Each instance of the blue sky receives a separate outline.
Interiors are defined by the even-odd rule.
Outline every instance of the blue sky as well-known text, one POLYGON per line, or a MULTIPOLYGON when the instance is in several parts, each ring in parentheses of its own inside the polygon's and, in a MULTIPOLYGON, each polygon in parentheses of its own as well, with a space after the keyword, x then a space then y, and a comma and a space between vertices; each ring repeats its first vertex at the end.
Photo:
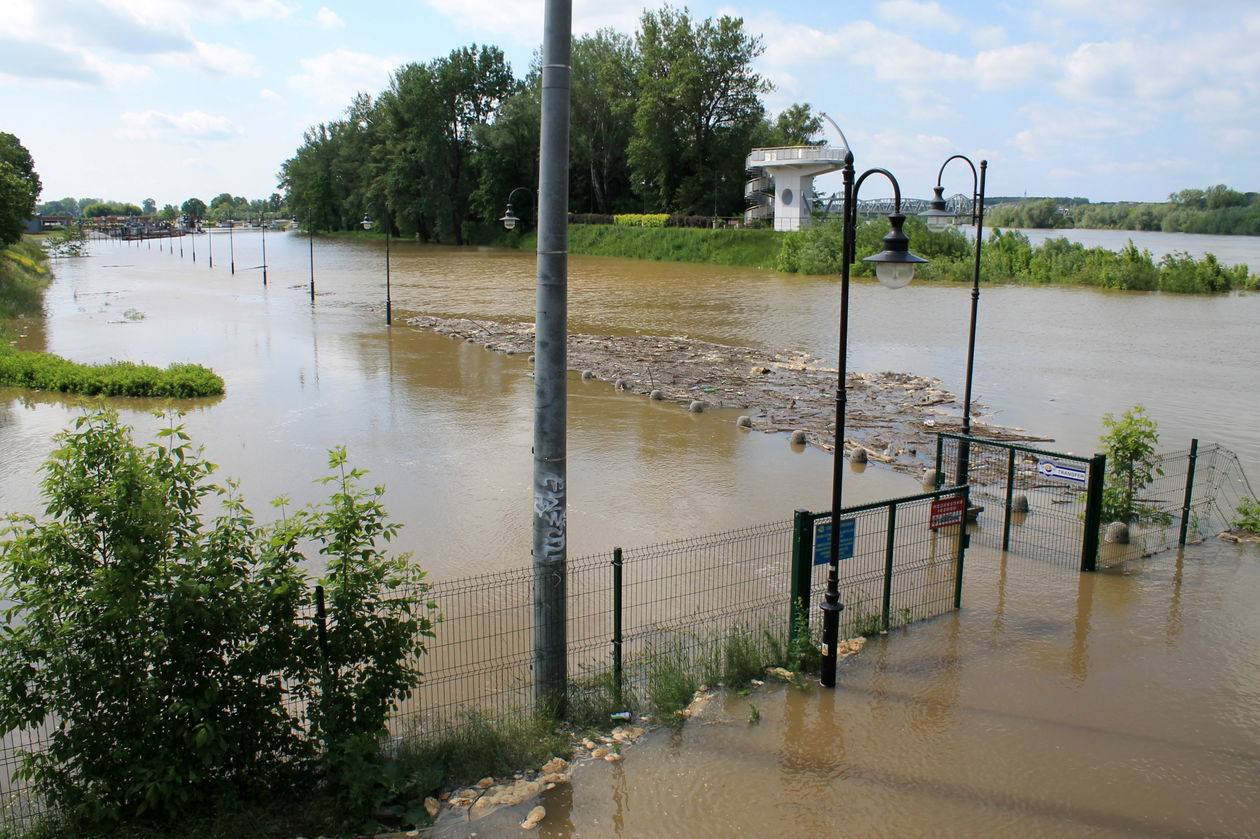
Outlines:
MULTIPOLYGON (((1224 183, 1241 190, 1260 190, 1260 2, 1250 0, 1018 0, 982 3, 959 0, 790 0, 687 3, 694 16, 734 15, 765 42, 758 68, 777 88, 766 100, 772 112, 798 101, 830 114, 847 134, 859 168, 891 168, 907 195, 928 196, 941 162, 954 152, 989 160, 988 195, 1073 195, 1098 200, 1163 200, 1175 190, 1224 183)), ((426 61, 473 42, 500 45, 519 77, 541 41, 543 0, 314 0, 4 0, 0 42, 0 130, 16 134, 32 153, 49 199, 70 195, 177 204, 194 195, 206 200, 221 192, 260 198, 276 190, 276 174, 310 124, 338 118, 356 90, 377 94, 400 63, 426 61)), ((575 33, 606 27, 633 34, 643 3, 573 0, 575 33)), ((947 192, 970 191, 970 175, 955 163, 946 173, 947 192)), ((834 188, 829 175, 819 180, 819 189, 834 188)))

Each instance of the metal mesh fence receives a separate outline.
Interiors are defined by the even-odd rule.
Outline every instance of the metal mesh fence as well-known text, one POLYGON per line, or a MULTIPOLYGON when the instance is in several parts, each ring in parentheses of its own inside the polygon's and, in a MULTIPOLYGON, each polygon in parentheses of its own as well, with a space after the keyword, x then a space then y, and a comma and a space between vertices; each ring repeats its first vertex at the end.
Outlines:
POLYGON ((1177 548, 1182 541, 1195 541, 1214 536, 1229 528, 1243 497, 1254 497, 1249 484, 1236 455, 1216 444, 1200 446, 1196 443, 1192 448, 1158 454, 1153 481, 1137 492, 1133 502, 1137 512, 1136 520, 1129 524, 1129 543, 1105 543, 1101 546, 1100 563, 1109 565, 1177 548))
POLYGON ((940 435, 938 475, 950 482, 961 476, 961 460, 966 455, 969 466, 966 476, 971 485, 971 503, 982 508, 971 529, 972 538, 979 544, 999 551, 1004 550, 1058 567, 1076 569, 1081 568, 1086 516, 1086 490, 1091 466, 1088 458, 1009 444, 940 435))
MULTIPOLYGON (((966 536, 958 524, 932 528, 933 507, 942 499, 966 495, 965 490, 949 490, 847 509, 843 517, 854 521, 852 556, 839 561, 841 601, 846 609, 841 613, 840 634, 845 638, 867 635, 946 613, 956 607, 962 560, 960 541, 966 536)), ((821 604, 826 585, 827 564, 815 564, 810 578, 810 601, 821 604)), ((821 611, 813 609, 809 618, 814 632, 821 632, 821 611)), ((829 513, 814 517, 815 524, 830 525, 832 518, 829 513)))

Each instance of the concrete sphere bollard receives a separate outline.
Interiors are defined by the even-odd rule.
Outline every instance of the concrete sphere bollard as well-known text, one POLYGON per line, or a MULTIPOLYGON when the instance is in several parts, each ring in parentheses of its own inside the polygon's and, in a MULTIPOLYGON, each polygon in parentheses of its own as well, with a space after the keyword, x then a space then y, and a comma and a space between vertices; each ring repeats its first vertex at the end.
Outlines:
POLYGON ((1011 511, 1014 513, 1028 513, 1030 510, 1030 504, 1027 496, 1023 494, 1017 494, 1013 497, 1011 511))
POLYGON ((747 415, 741 415, 736 422, 737 427, 746 428, 752 428, 752 418, 747 415))
POLYGON ((689 411, 693 413, 702 413, 705 407, 705 403, 701 401, 698 400, 690 402, 689 411))
POLYGON ((516 349, 512 347, 507 347, 504 351, 506 355, 510 356, 514 356, 516 353, 516 349))
POLYGON ((850 454, 850 460, 854 463, 867 463, 868 459, 867 450, 863 447, 857 445, 850 454))
POLYGON ((1130 538, 1128 525, 1122 522, 1112 522, 1106 528, 1104 537, 1106 542, 1118 544, 1129 544, 1130 538))
POLYGON ((629 380, 624 379, 617 379, 615 383, 615 390, 628 390, 630 386, 629 380))
POLYGON ((591 380, 595 379, 595 371, 587 369, 582 371, 581 376, 582 380, 591 380))
POLYGON ((475 342, 475 338, 471 336, 470 336, 465 339, 466 344, 467 343, 473 343, 475 342))
POLYGON ((535 355, 531 354, 528 357, 527 361, 531 364, 535 363, 535 355))
POLYGON ((805 430, 797 429, 792 431, 790 437, 790 443, 793 445, 804 445, 807 441, 807 436, 805 430))
POLYGON ((929 467, 924 470, 921 480, 921 486, 925 489, 934 489, 936 484, 936 473, 934 469, 929 467))
POLYGON ((653 400, 659 401, 664 399, 664 394, 662 390, 658 389, 654 389, 649 393, 649 398, 653 400))

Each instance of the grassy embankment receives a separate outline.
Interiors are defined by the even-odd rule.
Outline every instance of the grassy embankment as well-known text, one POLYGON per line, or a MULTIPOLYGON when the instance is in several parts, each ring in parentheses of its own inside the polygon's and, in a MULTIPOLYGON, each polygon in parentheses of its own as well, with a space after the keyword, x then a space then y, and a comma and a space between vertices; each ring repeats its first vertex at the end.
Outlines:
POLYGON ((221 395, 224 391, 223 379, 207 368, 191 364, 173 364, 164 369, 128 362, 114 362, 98 365, 79 364, 51 354, 20 350, 13 346, 22 319, 41 317, 42 294, 51 279, 47 257, 42 247, 33 238, 24 240, 0 252, 0 386, 89 395, 172 398, 184 398, 221 395))
MULTIPOLYGON (((982 250, 981 280, 986 283, 1083 285, 1124 290, 1181 293, 1209 293, 1260 289, 1260 275, 1251 273, 1245 265, 1225 267, 1211 254, 1199 260, 1183 252, 1157 258, 1131 244, 1119 253, 1055 238, 1035 247, 1019 232, 1008 231, 993 235, 982 250)), ((835 222, 792 233, 763 230, 716 230, 689 228, 640 228, 617 225, 570 225, 569 246, 572 253, 666 261, 694 262, 766 268, 797 274, 840 274, 840 227, 835 222)), ((905 225, 914 252, 931 260, 916 273, 917 281, 970 283, 973 273, 974 247, 963 233, 954 229, 930 234, 918 218, 910 217, 905 225)), ((855 276, 873 275, 860 259, 882 249, 882 237, 889 230, 887 221, 879 218, 859 228, 857 240, 858 262, 853 269, 855 276)), ((478 243, 527 249, 536 248, 536 235, 502 234, 478 243)))

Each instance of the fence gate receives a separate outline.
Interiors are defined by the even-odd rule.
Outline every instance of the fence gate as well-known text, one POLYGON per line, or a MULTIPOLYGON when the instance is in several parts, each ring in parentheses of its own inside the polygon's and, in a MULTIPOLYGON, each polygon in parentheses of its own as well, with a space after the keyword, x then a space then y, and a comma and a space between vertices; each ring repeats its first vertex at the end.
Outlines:
POLYGON ((937 486, 971 484, 971 504, 982 508, 970 529, 973 543, 1086 571, 1095 571, 1098 557, 1105 461, 1104 455, 1085 457, 951 433, 938 435, 935 481, 937 486))

